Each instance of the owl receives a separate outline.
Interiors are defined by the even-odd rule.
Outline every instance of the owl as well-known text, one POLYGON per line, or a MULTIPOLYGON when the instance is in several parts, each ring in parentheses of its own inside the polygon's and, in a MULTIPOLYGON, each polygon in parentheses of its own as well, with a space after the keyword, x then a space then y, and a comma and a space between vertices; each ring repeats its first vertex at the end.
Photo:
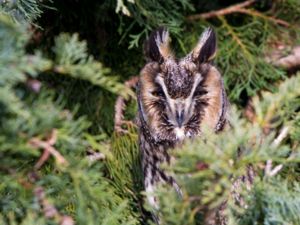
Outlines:
POLYGON ((158 208, 158 201, 151 195, 159 183, 167 183, 174 187, 177 192, 181 194, 180 188, 173 177, 169 175, 161 168, 161 164, 170 163, 171 158, 169 153, 175 147, 179 145, 186 139, 195 137, 201 135, 201 129, 205 126, 210 128, 217 132, 221 131, 227 123, 227 113, 228 103, 221 75, 217 68, 211 63, 216 53, 216 35, 212 28, 208 28, 204 31, 195 47, 189 54, 182 58, 176 58, 169 46, 170 42, 169 33, 167 29, 163 28, 159 28, 151 34, 145 45, 145 55, 148 62, 141 71, 137 90, 139 130, 139 145, 142 157, 142 166, 144 177, 144 184, 147 195, 148 201, 154 208, 158 208))

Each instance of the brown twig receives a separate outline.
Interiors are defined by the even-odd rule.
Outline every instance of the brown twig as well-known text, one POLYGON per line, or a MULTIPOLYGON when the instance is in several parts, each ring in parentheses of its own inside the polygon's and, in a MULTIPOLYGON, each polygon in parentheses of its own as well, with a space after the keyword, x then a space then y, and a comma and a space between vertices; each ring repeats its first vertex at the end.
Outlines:
MULTIPOLYGON (((45 148, 43 153, 41 157, 40 157, 38 161, 35 165, 35 169, 40 169, 42 166, 48 159, 50 155, 50 153, 47 148, 45 148)), ((57 131, 54 129, 53 129, 47 141, 49 145, 53 146, 56 142, 57 138, 57 131)))
POLYGON ((254 0, 247 0, 247 1, 230 6, 226 8, 209 12, 205 13, 192 15, 187 17, 187 20, 191 21, 201 19, 207 19, 218 16, 222 16, 236 12, 240 9, 247 7, 251 5, 256 1, 254 0))
POLYGON ((32 147, 45 149, 42 155, 39 159, 37 163, 35 165, 35 169, 39 169, 48 159, 50 155, 53 155, 56 160, 57 163, 61 165, 67 165, 68 163, 66 160, 53 146, 55 143, 57 139, 57 130, 53 129, 49 137, 46 141, 41 140, 38 138, 34 138, 30 139, 29 143, 32 147))
MULTIPOLYGON (((126 133, 127 131, 122 128, 122 125, 127 123, 128 125, 128 121, 124 121, 124 112, 126 105, 126 101, 124 97, 122 96, 118 96, 118 97, 115 104, 115 108, 114 125, 114 130, 118 133, 126 133)), ((138 80, 138 76, 135 76, 125 82, 125 86, 129 88, 132 88, 137 84, 138 80)))
POLYGON ((34 190, 34 194, 36 197, 43 210, 43 213, 46 218, 52 219, 56 219, 58 220, 60 225, 74 225, 75 223, 72 217, 60 214, 53 204, 52 204, 46 199, 46 195, 44 190, 43 187, 39 186, 37 186, 34 190))
POLYGON ((208 19, 214 17, 218 17, 234 13, 241 13, 259 17, 268 20, 275 23, 286 27, 290 26, 291 25, 287 22, 283 20, 272 17, 271 16, 267 16, 257 11, 245 8, 248 7, 252 5, 255 1, 256 0, 249 0, 244 2, 233 5, 226 8, 205 13, 192 15, 187 17, 187 20, 192 21, 200 19, 208 19))
POLYGON ((50 156, 50 152, 49 151, 45 149, 42 154, 40 158, 38 160, 34 167, 34 168, 38 170, 39 169, 43 166, 44 163, 48 160, 50 156))

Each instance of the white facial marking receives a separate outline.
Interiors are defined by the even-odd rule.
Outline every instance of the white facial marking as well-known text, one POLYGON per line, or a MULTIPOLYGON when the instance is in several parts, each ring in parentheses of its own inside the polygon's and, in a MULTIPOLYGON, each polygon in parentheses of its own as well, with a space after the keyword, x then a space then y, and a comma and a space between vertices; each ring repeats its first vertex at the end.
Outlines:
POLYGON ((199 84, 203 79, 202 75, 200 73, 196 73, 195 76, 193 86, 190 94, 187 98, 183 99, 182 98, 178 99, 172 99, 169 95, 166 87, 164 81, 163 75, 159 73, 156 78, 156 81, 161 87, 162 88, 169 106, 167 110, 168 119, 169 123, 170 123, 175 126, 174 131, 177 139, 181 141, 186 137, 190 137, 192 135, 189 133, 185 133, 184 128, 180 127, 176 127, 178 126, 175 114, 176 114, 176 109, 180 111, 184 110, 185 114, 185 118, 183 122, 183 127, 192 115, 193 100, 193 96, 196 89, 199 84))
POLYGON ((164 83, 164 80, 161 74, 158 74, 156 78, 156 82, 160 84, 163 90, 165 95, 166 95, 167 99, 170 99, 170 97, 168 93, 167 89, 164 83))
POLYGON ((190 102, 196 89, 198 85, 203 79, 202 75, 200 73, 196 73, 198 74, 195 74, 195 80, 190 94, 188 98, 189 100, 190 102))
POLYGON ((176 135, 177 139, 182 140, 185 138, 185 133, 183 128, 176 127, 174 130, 176 135))

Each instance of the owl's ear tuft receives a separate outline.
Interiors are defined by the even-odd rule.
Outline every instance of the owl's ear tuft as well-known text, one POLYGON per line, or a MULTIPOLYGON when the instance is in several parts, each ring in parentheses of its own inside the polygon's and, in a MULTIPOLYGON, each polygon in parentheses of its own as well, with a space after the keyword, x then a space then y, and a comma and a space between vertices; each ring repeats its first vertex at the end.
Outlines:
POLYGON ((215 56, 216 52, 217 44, 216 35, 213 29, 209 27, 210 28, 206 28, 202 34, 197 44, 192 53, 193 62, 194 61, 200 63, 208 63, 212 61, 215 56))
POLYGON ((149 38, 145 43, 144 48, 145 55, 147 60, 150 61, 155 61, 161 63, 166 60, 170 57, 172 57, 172 53, 169 45, 170 41, 169 32, 166 28, 162 27, 161 27, 156 30, 152 32, 149 38))

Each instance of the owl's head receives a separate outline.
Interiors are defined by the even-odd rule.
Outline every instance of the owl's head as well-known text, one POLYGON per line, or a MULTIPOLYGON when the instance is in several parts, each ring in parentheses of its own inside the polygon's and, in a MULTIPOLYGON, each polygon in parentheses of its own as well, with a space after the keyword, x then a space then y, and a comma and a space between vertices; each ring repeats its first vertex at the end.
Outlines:
POLYGON ((165 28, 160 28, 151 34, 145 45, 145 52, 148 62, 141 72, 138 95, 140 116, 147 125, 153 137, 158 140, 168 140, 172 141, 179 140, 197 135, 201 132, 201 128, 204 124, 217 131, 224 125, 227 102, 222 79, 220 74, 216 68, 211 64, 216 52, 216 36, 214 32, 211 28, 207 28, 202 34, 195 48, 186 56, 180 59, 176 58, 169 46, 170 42, 169 33, 165 28))

